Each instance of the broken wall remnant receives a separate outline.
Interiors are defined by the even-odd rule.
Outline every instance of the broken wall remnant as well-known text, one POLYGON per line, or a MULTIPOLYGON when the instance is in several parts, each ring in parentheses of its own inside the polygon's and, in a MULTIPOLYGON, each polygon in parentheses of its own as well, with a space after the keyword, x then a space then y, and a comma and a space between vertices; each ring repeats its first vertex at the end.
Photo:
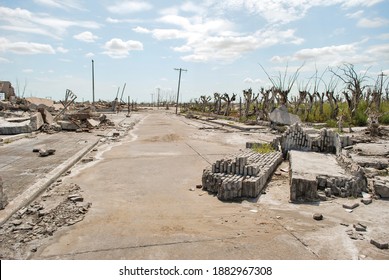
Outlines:
POLYGON ((323 191, 329 198, 333 195, 344 197, 356 197, 362 193, 362 191, 367 191, 367 181, 361 169, 349 162, 346 163, 347 158, 341 159, 332 154, 324 153, 297 151, 293 150, 288 152, 290 168, 290 201, 314 201, 318 199, 318 190, 323 191))
POLYGON ((0 93, 4 93, 4 100, 8 100, 13 96, 15 96, 15 92, 13 87, 11 83, 8 81, 0 81, 0 93))
POLYGON ((216 193, 218 198, 223 201, 231 200, 243 197, 255 198, 261 193, 269 178, 278 166, 283 160, 281 152, 276 151, 264 154, 260 154, 248 149, 242 152, 224 159, 218 160, 203 171, 202 180, 203 189, 212 193, 216 193))
POLYGON ((342 141, 339 134, 335 132, 330 129, 322 129, 316 133, 310 133, 302 127, 298 122, 293 125, 289 126, 285 132, 280 136, 273 140, 272 145, 276 147, 280 147, 285 157, 286 157, 288 151, 292 150, 307 151, 319 152, 326 153, 332 153, 338 155, 341 153, 342 144, 347 145, 349 144, 349 138, 345 137, 342 141))
POLYGON ((385 177, 376 176, 373 181, 373 185, 374 193, 382 198, 389 198, 389 178, 385 177))

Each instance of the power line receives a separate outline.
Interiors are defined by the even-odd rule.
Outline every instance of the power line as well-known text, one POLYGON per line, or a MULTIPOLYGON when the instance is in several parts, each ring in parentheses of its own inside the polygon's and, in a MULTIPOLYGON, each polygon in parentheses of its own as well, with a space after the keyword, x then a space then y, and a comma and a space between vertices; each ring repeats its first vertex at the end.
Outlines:
POLYGON ((177 97, 176 108, 176 112, 175 112, 177 116, 178 109, 179 95, 180 89, 181 75, 182 71, 186 71, 184 72, 188 71, 186 69, 178 68, 174 68, 174 70, 179 71, 179 77, 178 84, 177 97))

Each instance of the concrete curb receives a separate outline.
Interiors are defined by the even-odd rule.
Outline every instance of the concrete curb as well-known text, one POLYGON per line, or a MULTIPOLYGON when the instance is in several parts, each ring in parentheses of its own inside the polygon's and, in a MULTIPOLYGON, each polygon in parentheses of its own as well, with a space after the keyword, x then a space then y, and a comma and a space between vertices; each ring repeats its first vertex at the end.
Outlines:
MULTIPOLYGON (((114 129, 107 131, 104 137, 100 137, 89 145, 85 147, 63 163, 50 172, 43 178, 39 180, 25 191, 14 199, 8 203, 4 209, 0 211, 0 226, 4 224, 10 217, 20 209, 30 203, 34 200, 63 174, 73 166, 83 157, 88 153, 99 143, 101 139, 108 136, 114 129)), ((126 117, 117 124, 121 124, 127 117, 126 117)))
POLYGON ((43 178, 39 180, 20 195, 13 200, 8 203, 4 209, 0 211, 0 225, 3 225, 13 214, 26 205, 30 203, 35 199, 64 173, 69 169, 98 144, 101 138, 98 139, 91 144, 85 147, 73 156, 60 165, 50 172, 43 178))

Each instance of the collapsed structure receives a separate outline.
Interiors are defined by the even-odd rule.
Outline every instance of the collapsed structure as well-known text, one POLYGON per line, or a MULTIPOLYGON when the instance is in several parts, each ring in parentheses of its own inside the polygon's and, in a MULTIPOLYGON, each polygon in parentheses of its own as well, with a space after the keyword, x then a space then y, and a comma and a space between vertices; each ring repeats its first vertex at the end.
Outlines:
POLYGON ((112 106, 111 103, 105 102, 103 105, 102 102, 92 105, 87 103, 79 104, 75 103, 77 96, 67 89, 65 99, 59 103, 54 103, 51 99, 37 98, 10 98, 0 101, 0 135, 12 135, 26 133, 30 133, 38 130, 49 133, 53 133, 62 130, 79 131, 88 131, 94 128, 104 126, 112 126, 113 124, 103 113, 99 112, 96 107, 98 107, 104 111, 110 111, 112 106))
MULTIPOLYGON (((346 153, 342 153, 342 148, 353 144, 349 136, 341 136, 332 130, 323 128, 319 131, 305 128, 297 122, 287 128, 285 132, 273 140, 271 145, 275 150, 261 155, 250 149, 240 154, 217 161, 203 171, 202 179, 203 189, 216 194, 220 200, 229 200, 246 197, 257 197, 261 193, 270 177, 284 158, 289 160, 290 186, 290 200, 294 202, 301 201, 312 201, 320 199, 325 199, 334 195, 344 197, 355 197, 368 190, 366 177, 362 168, 348 157, 346 153)), ((263 145, 260 143, 246 143, 246 148, 263 145)))

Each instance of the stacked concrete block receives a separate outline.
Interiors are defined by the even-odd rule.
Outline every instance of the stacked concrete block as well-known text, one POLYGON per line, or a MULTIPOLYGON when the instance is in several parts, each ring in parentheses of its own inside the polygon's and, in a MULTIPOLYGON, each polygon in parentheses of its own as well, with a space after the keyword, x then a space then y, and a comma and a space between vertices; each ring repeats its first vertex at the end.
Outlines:
POLYGON ((349 143, 349 138, 343 138, 341 139, 337 133, 329 129, 321 129, 317 135, 308 134, 305 130, 298 122, 293 125, 289 126, 285 132, 280 136, 273 140, 272 145, 276 147, 280 146, 285 158, 288 151, 292 150, 307 151, 321 152, 326 153, 331 153, 339 155, 341 151, 342 146, 349 143))
POLYGON ((235 155, 224 159, 218 160, 203 171, 202 181, 203 189, 213 193, 217 193, 217 197, 221 200, 231 200, 242 197, 257 197, 260 193, 266 184, 268 179, 277 167, 283 160, 281 152, 272 152, 264 154, 257 153, 247 148, 246 150, 235 155))

